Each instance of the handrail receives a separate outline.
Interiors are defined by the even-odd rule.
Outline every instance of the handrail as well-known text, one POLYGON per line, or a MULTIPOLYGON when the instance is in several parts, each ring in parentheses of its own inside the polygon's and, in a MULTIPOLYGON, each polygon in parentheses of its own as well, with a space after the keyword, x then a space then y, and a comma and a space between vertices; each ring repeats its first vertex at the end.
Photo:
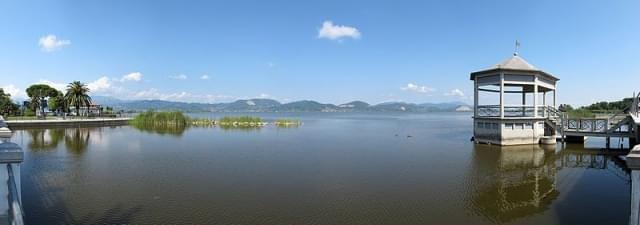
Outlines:
POLYGON ((8 181, 7 179, 8 191, 8 201, 10 214, 9 215, 10 223, 13 225, 24 225, 23 217, 23 213, 22 206, 17 189, 17 185, 16 184, 12 167, 12 164, 8 163, 7 165, 8 181))

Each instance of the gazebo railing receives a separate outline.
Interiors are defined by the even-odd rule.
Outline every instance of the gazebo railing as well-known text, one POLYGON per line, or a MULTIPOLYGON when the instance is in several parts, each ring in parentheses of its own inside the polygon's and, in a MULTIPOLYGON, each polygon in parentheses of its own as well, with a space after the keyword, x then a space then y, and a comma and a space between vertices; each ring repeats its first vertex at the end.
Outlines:
MULTIPOLYGON (((535 113, 534 106, 518 105, 509 105, 504 107, 504 117, 534 117, 535 113)), ((477 108, 477 117, 500 117, 500 105, 479 105, 477 108)), ((538 116, 544 116, 543 108, 539 108, 538 112, 538 116)))

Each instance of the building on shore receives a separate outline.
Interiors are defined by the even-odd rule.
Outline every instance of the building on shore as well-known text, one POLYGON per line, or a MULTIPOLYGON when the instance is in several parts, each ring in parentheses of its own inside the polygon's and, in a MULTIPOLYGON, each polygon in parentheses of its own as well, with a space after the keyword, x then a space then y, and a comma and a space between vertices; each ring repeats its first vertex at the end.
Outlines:
MULTIPOLYGON (((102 107, 101 105, 94 102, 91 102, 89 106, 81 106, 79 109, 79 115, 82 116, 98 116, 102 114, 102 107)), ((71 106, 69 107, 71 115, 75 115, 76 113, 76 108, 75 106, 71 106)))

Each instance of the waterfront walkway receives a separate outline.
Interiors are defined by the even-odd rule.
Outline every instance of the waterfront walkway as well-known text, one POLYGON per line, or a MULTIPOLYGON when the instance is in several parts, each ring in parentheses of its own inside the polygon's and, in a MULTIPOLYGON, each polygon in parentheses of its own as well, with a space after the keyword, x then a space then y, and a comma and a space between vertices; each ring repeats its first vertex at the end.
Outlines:
POLYGON ((4 121, 8 127, 13 129, 20 128, 47 127, 66 127, 89 126, 112 126, 127 125, 132 118, 80 118, 78 119, 64 119, 42 120, 14 120, 4 121))

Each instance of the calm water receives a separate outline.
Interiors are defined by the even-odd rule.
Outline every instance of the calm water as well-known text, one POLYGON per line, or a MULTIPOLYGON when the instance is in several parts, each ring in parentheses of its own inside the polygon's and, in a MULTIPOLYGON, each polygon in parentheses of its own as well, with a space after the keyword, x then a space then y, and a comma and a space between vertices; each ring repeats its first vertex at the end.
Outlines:
MULTIPOLYGON (((598 139, 586 144, 543 149, 537 146, 503 148, 471 144, 472 124, 469 114, 318 114, 261 115, 267 118, 290 117, 301 119, 304 123, 302 127, 283 129, 268 127, 257 130, 225 130, 217 128, 192 128, 185 130, 138 130, 132 127, 80 128, 17 131, 11 140, 25 147, 25 159, 21 173, 23 202, 28 224, 271 224, 275 225, 334 224, 392 225, 413 224, 627 224, 629 214, 630 188, 629 174, 613 152, 605 153, 596 149, 604 144, 598 139)), ((214 117, 206 114, 198 114, 203 117, 214 117)))

